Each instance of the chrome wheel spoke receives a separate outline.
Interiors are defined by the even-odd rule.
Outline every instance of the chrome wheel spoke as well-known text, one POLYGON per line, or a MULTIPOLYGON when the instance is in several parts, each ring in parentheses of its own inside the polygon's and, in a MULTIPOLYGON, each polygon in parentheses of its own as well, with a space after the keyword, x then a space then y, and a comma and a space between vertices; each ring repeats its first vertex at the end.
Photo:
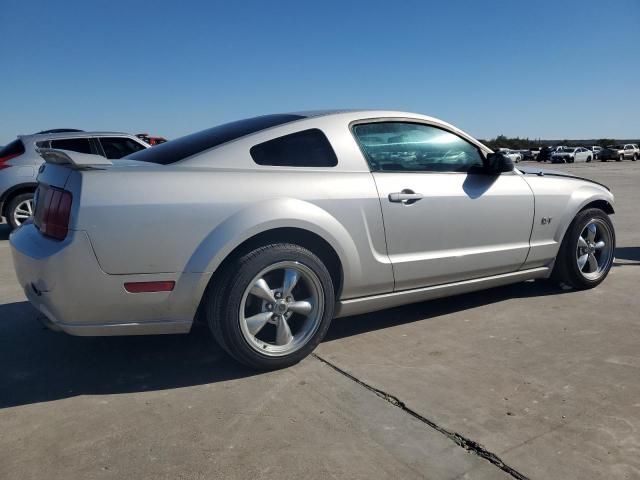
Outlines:
POLYGON ((31 200, 26 202, 27 209, 30 216, 33 214, 33 200, 32 202, 31 200))
POLYGON ((587 262, 589 255, 587 254, 583 254, 585 255, 581 255, 578 259, 578 266, 581 271, 583 270, 587 262))
POLYGON ((290 303, 288 306, 289 311, 300 314, 306 316, 310 314, 313 309, 313 305, 310 298, 306 300, 296 301, 290 303))
POLYGON ((597 227, 594 223, 590 223, 587 227, 587 241, 590 242, 594 242, 597 231, 597 227))
POLYGON ((592 253, 588 255, 588 261, 590 272, 591 273, 596 272, 598 269, 598 262, 594 254, 592 253))
POLYGON ((249 292, 253 295, 273 304, 277 302, 272 291, 267 283, 263 278, 259 278, 254 284, 249 292))
POLYGON ((284 281, 282 291, 283 289, 283 295, 285 298, 291 295, 292 290, 294 289, 298 282, 300 278, 299 274, 296 270, 289 268, 284 271, 284 281))
POLYGON ((271 312, 262 312, 245 319, 246 324, 249 331, 252 335, 257 335, 271 318, 274 314, 271 312))
POLYGON ((293 336, 291 332, 290 328, 284 316, 278 316, 276 326, 276 345, 283 346, 288 344, 293 341, 293 336))
POLYGON ((606 245, 604 241, 600 241, 596 243, 595 243, 594 247, 596 250, 600 250, 603 249, 606 245))
POLYGON ((583 248, 587 248, 588 246, 587 241, 581 236, 579 236, 578 239, 578 247, 583 248))

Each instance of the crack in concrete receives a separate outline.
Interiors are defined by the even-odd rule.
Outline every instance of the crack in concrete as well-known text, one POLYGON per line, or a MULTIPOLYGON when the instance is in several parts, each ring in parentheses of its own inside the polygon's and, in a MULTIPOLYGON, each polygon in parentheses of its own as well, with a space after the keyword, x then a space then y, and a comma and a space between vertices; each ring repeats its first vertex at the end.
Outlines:
POLYGON ((312 356, 324 364, 368 390, 372 392, 389 403, 407 413, 428 426, 452 440, 455 444, 472 453, 488 461, 517 480, 529 480, 529 478, 506 464, 495 454, 487 450, 480 444, 456 432, 452 432, 439 425, 406 406, 403 402, 396 397, 372 386, 366 383, 315 353, 311 353, 312 356))

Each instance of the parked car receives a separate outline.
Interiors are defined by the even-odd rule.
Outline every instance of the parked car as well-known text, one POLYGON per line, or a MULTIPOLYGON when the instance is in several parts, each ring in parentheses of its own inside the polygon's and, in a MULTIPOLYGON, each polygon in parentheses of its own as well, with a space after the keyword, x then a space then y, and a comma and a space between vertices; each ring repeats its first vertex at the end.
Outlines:
POLYGON ((562 149, 555 152, 551 155, 551 159, 552 163, 563 163, 586 162, 591 162, 593 154, 591 151, 583 147, 563 147, 562 149))
POLYGON ((593 153, 593 159, 599 159, 599 154, 602 149, 602 147, 600 146, 594 146, 590 147, 590 149, 593 153))
POLYGON ((603 162, 610 160, 622 161, 624 158, 624 154, 623 147, 619 145, 609 145, 601 150, 599 153, 599 159, 603 162))
POLYGON ((540 147, 534 147, 530 149, 530 151, 533 157, 533 160, 537 160, 540 153, 541 149, 540 147))
POLYGON ((542 162, 551 161, 551 156, 554 151, 553 147, 545 146, 543 147, 542 147, 536 159, 538 162, 542 162))
POLYGON ((535 157, 532 150, 524 149, 520 149, 522 150, 517 150, 518 153, 520 153, 522 161, 530 161, 535 160, 535 157))
POLYGON ((132 135, 123 133, 101 132, 85 132, 73 129, 56 129, 39 132, 31 135, 21 135, 15 140, 0 150, 0 214, 12 228, 18 227, 33 214, 33 196, 37 185, 36 180, 38 169, 43 161, 37 150, 43 148, 54 148, 90 154, 98 154, 110 159, 117 159, 150 146, 132 135))
POLYGON ((513 150, 506 148, 499 148, 498 151, 503 153, 509 157, 514 163, 518 163, 523 159, 522 155, 519 151, 513 150))
POLYGON ((626 144, 625 146, 624 144, 622 151, 623 159, 630 159, 634 161, 638 160, 639 157, 640 159, 640 150, 636 144, 626 144))
POLYGON ((147 133, 142 133, 140 134, 136 134, 136 138, 137 137, 150 145, 158 145, 167 141, 164 137, 155 136, 151 136, 147 133))
POLYGON ((31 303, 41 312, 50 326, 77 335, 187 333, 196 319, 206 322, 220 345, 240 362, 261 369, 282 368, 303 359, 322 341, 332 319, 526 280, 548 278, 579 289, 593 288, 606 278, 614 258, 615 234, 609 215, 613 213, 613 195, 604 185, 563 173, 539 174, 540 169, 517 169, 505 154, 495 153, 456 127, 431 117, 388 110, 269 115, 225 124, 129 155, 124 164, 94 155, 50 149, 40 151, 47 162, 40 173, 34 220, 13 231, 10 240, 17 277, 31 303))

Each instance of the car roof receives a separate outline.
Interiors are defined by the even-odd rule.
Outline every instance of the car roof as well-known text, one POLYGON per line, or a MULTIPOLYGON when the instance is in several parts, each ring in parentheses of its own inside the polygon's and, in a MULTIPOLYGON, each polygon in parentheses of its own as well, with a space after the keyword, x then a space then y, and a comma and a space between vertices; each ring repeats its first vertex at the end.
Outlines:
POLYGON ((128 133, 121 132, 93 131, 95 132, 77 131, 66 131, 68 132, 50 133, 41 133, 22 135, 18 135, 18 138, 25 139, 31 139, 35 141, 49 139, 72 138, 81 138, 101 136, 134 136, 128 133))

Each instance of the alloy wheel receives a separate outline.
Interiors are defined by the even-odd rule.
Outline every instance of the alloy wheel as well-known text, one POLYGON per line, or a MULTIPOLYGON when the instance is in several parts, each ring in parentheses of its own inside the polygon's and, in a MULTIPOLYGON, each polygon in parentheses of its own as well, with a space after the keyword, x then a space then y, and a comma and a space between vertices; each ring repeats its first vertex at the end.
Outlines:
POLYGON ((239 319, 243 337, 252 348, 265 355, 272 356, 284 356, 292 353, 303 347, 314 335, 322 320, 324 309, 324 297, 322 285, 319 278, 312 270, 302 263, 293 261, 282 261, 265 268, 254 277, 245 290, 240 306, 239 319))
POLYGON ((13 213, 13 218, 16 225, 19 226, 21 225, 28 219, 33 215, 33 199, 29 199, 21 202, 17 205, 13 213))
POLYGON ((613 259, 613 238, 608 226, 599 219, 592 219, 586 225, 578 237, 576 253, 576 260, 579 272, 588 280, 596 280, 607 273, 613 259))

